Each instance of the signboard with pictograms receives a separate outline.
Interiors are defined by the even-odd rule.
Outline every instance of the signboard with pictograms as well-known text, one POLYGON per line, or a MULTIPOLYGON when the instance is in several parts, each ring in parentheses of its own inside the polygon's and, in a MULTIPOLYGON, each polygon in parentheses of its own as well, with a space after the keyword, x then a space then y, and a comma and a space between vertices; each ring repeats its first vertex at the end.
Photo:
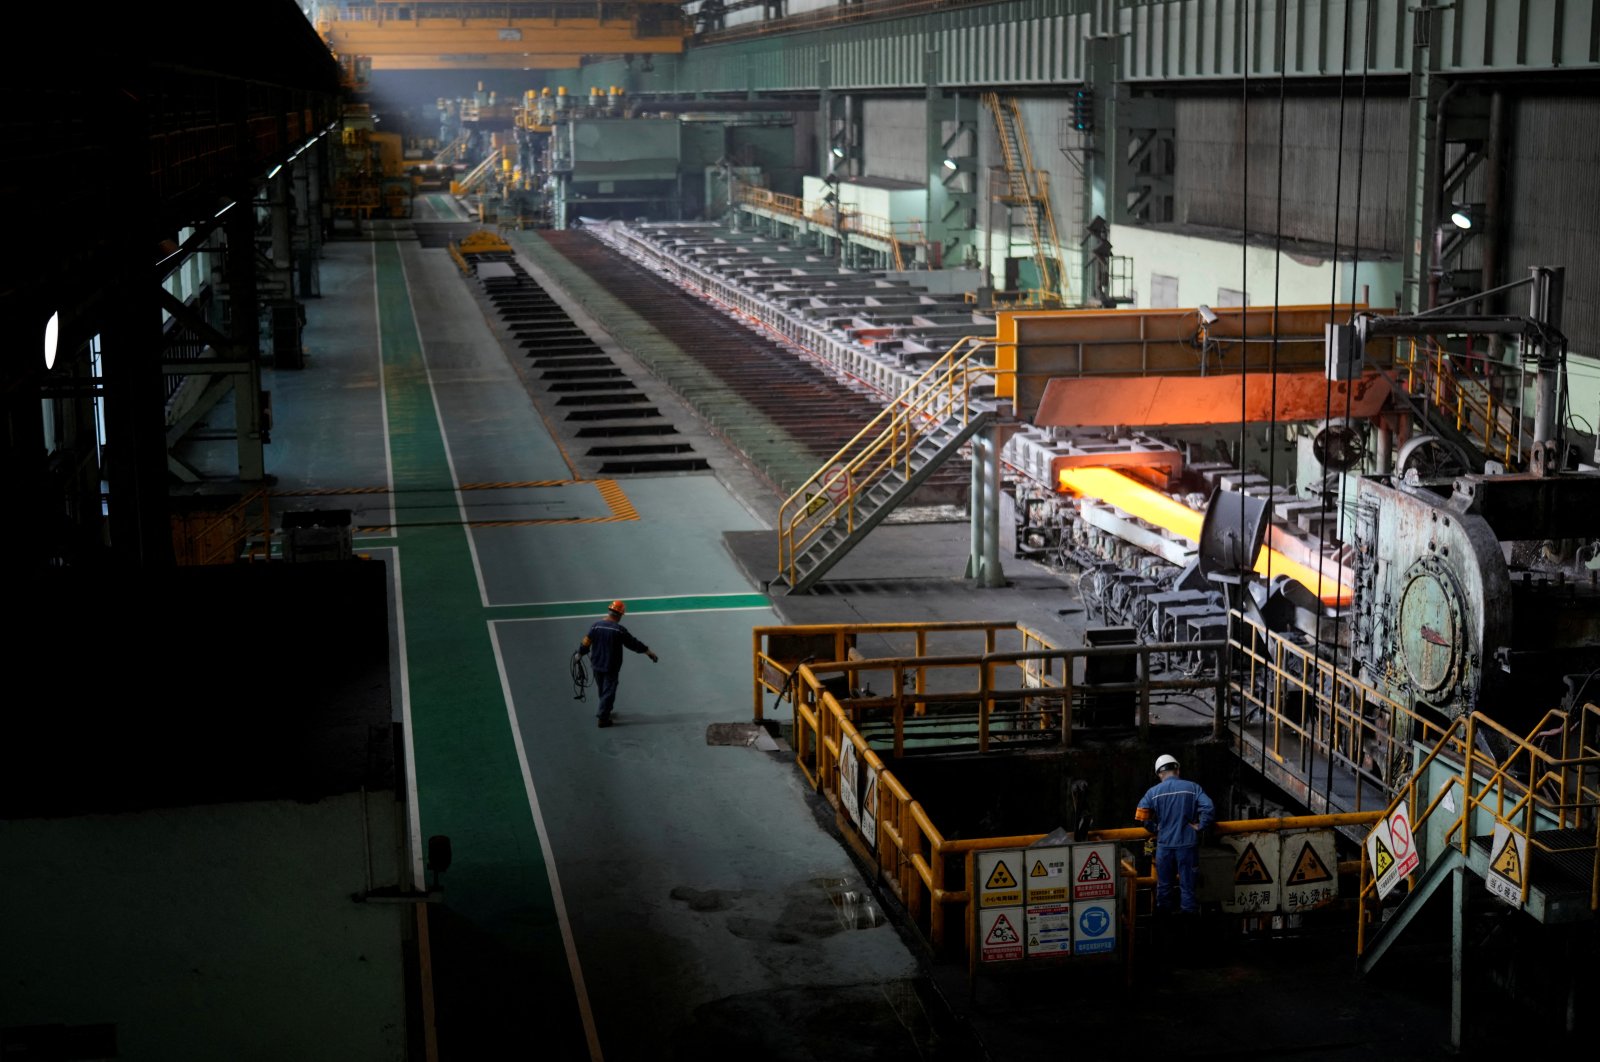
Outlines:
POLYGON ((859 762, 857 752, 853 743, 847 739, 842 742, 838 763, 840 800, 853 824, 860 825, 859 777, 859 762))
POLYGON ((1114 900, 1095 900, 1072 904, 1073 927, 1072 950, 1074 955, 1098 954, 1114 951, 1116 946, 1116 913, 1114 900))
POLYGON ((1021 906, 1023 897, 1018 874, 1024 862, 1024 853, 1020 850, 979 851, 976 856, 976 879, 979 891, 979 906, 984 908, 1008 906, 1021 906))
POLYGON ((1398 863, 1394 855, 1393 841, 1390 835, 1388 819, 1375 823, 1366 840, 1366 849, 1377 891, 1380 899, 1386 898, 1400 879, 1397 869, 1398 863))
POLYGON ((1072 897, 1074 901, 1111 898, 1115 896, 1116 885, 1117 856, 1114 844, 1077 844, 1072 847, 1072 897))
POLYGON ((1223 902, 1223 909, 1231 913, 1264 913, 1277 911, 1281 904, 1281 876, 1280 871, 1282 840, 1277 832, 1259 832, 1226 836, 1223 840, 1235 853, 1231 897, 1223 902))
POLYGON ((1024 958, 1024 947, 1019 920, 1021 908, 1000 908, 979 911, 977 918, 977 938, 980 962, 1014 961, 1024 958))
POLYGON ((1524 835, 1511 829, 1506 823, 1497 821, 1490 843, 1490 863, 1484 879, 1488 891, 1519 910, 1523 905, 1523 893, 1527 871, 1527 840, 1524 835))
POLYGON ((1403 800, 1389 816, 1388 824, 1392 846, 1392 853, 1396 861, 1395 873, 1402 878, 1414 873, 1420 863, 1420 858, 1412 831, 1408 807, 1403 800))
POLYGON ((1285 836, 1279 865, 1283 911, 1287 913, 1296 913, 1330 905, 1338 900, 1337 848, 1336 837, 1330 829, 1285 836))
POLYGON ((1031 847, 1022 853, 1027 872, 1025 880, 1026 895, 1028 904, 1066 902, 1072 898, 1069 878, 1072 846, 1053 846, 1049 847, 1031 847))
POLYGON ((1029 956, 1070 954, 1072 949, 1072 925, 1073 905, 1065 902, 1035 904, 1030 903, 1026 909, 1027 938, 1026 949, 1029 956))
POLYGON ((864 772, 865 784, 860 803, 860 819, 859 823, 862 835, 866 842, 875 849, 876 843, 878 799, 878 781, 881 769, 869 767, 864 772))

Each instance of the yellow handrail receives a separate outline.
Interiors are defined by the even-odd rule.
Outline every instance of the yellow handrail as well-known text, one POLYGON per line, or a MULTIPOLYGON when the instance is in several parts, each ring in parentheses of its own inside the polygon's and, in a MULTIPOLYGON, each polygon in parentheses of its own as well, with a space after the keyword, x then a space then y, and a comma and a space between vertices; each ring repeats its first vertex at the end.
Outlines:
POLYGON ((913 381, 898 398, 869 422, 824 465, 804 482, 779 506, 779 574, 793 586, 796 560, 817 537, 842 519, 847 533, 855 531, 859 497, 895 471, 911 476, 911 454, 930 429, 959 414, 964 424, 969 416, 969 388, 974 377, 994 370, 989 366, 973 366, 975 355, 996 343, 996 337, 964 337, 913 381), (852 451, 865 441, 866 445, 852 456, 852 451))
POLYGON ((1452 358, 1442 345, 1429 343, 1426 356, 1418 353, 1417 342, 1413 338, 1405 349, 1406 389, 1409 394, 1428 400, 1442 413, 1452 417, 1457 430, 1472 437, 1484 453, 1502 460, 1509 468, 1521 464, 1521 452, 1513 428, 1519 416, 1517 408, 1497 404, 1493 390, 1481 383, 1457 372, 1452 358))
MULTIPOLYGON (((1536 837, 1539 818, 1581 828, 1586 821, 1596 834, 1591 844, 1567 851, 1588 849, 1591 856, 1589 910, 1600 910, 1600 797, 1594 784, 1584 779, 1600 777, 1600 752, 1585 739, 1591 719, 1600 719, 1600 709, 1591 703, 1584 706, 1576 739, 1576 755, 1567 755, 1575 737, 1566 711, 1550 710, 1524 738, 1479 712, 1458 717, 1425 757, 1384 813, 1385 820, 1404 802, 1410 807, 1413 837, 1422 834, 1423 826, 1441 805, 1455 814, 1442 836, 1446 844, 1468 855, 1475 812, 1487 813, 1521 838, 1527 847, 1553 851, 1536 837), (1450 749, 1461 759, 1460 773, 1438 788, 1422 811, 1417 811, 1419 782, 1445 749, 1450 749), (1497 761, 1479 749, 1478 738, 1483 731, 1497 735, 1508 749, 1497 761), (1564 741, 1561 755, 1552 755, 1538 746, 1538 739, 1560 733, 1564 741), (1557 800, 1540 795, 1550 784, 1557 788, 1557 800), (1570 788, 1567 776, 1577 774, 1570 788), (1488 758, 1486 768, 1476 766, 1488 758)), ((1358 907, 1357 954, 1365 953, 1367 917, 1377 889, 1368 861, 1362 860, 1358 907)), ((1522 903, 1526 901, 1530 878, 1525 867, 1520 881, 1522 903)))

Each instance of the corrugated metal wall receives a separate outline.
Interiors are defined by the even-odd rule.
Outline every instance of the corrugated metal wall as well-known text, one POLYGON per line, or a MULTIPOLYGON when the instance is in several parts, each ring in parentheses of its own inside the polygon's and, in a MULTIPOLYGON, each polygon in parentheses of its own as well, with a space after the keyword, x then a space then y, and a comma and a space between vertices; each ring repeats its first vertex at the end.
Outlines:
MULTIPOLYGON (((1597 205, 1597 179, 1600 163, 1600 100, 1589 98, 1538 98, 1524 98, 1515 105, 1511 140, 1510 195, 1504 266, 1506 282, 1526 278, 1528 266, 1565 266, 1564 331, 1573 350, 1600 354, 1600 272, 1595 249, 1600 243, 1600 209, 1597 205)), ((1526 313, 1527 295, 1513 292, 1507 310, 1526 313)), ((1586 419, 1593 416, 1593 408, 1579 411, 1586 419)))
MULTIPOLYGON (((1282 229, 1284 237, 1349 247, 1359 240, 1362 247, 1398 255, 1403 245, 1407 190, 1412 168, 1408 155, 1406 100, 1368 97, 1363 118, 1360 99, 1345 102, 1343 155, 1339 154, 1340 100, 1288 98, 1283 113, 1282 229), (1358 171, 1361 185, 1359 215, 1356 202, 1358 171)), ((1277 97, 1250 100, 1248 154, 1239 134, 1243 109, 1239 96, 1227 97, 1180 97, 1176 102, 1175 221, 1259 232, 1277 231, 1279 205, 1279 105, 1277 97), (1248 215, 1244 208, 1248 183, 1248 215)))
POLYGON ((928 183, 927 104, 925 99, 867 99, 863 101, 864 143, 862 153, 866 176, 909 181, 922 185, 928 183))

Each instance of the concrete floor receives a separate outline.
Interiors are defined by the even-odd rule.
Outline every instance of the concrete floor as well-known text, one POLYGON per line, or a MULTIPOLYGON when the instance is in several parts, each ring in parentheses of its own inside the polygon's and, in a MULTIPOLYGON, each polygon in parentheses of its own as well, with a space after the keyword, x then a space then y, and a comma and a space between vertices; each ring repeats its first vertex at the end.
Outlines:
MULTIPOLYGON (((773 1059, 1017 1059, 1181 1052, 1191 1057, 1436 1058, 1447 1029, 1435 963, 1421 985, 1356 983, 1347 937, 1336 928, 1298 940, 1238 941, 1214 924, 1176 942, 1165 927, 1147 938, 1153 963, 1130 986, 1120 966, 986 974, 970 985, 963 969, 929 961, 897 924, 834 834, 831 814, 784 754, 706 744, 708 725, 749 720, 750 626, 778 622, 939 618, 1019 620, 1069 639, 1083 624, 1069 580, 1028 561, 1007 562, 1008 588, 976 591, 960 578, 967 543, 964 523, 883 527, 812 596, 765 599, 761 571, 778 499, 724 451, 710 473, 623 477, 618 483, 638 518, 588 523, 557 522, 599 513, 510 352, 503 350, 483 301, 442 250, 386 239, 329 243, 322 266, 324 298, 308 306, 307 368, 272 380, 280 428, 268 454, 282 490, 379 486, 387 499, 361 499, 362 521, 389 529, 357 539, 394 570, 396 710, 413 734, 417 837, 448 833, 456 854, 434 922, 441 1058, 500 1056, 509 1036, 533 1057, 627 1060, 730 1057, 735 1050, 773 1059), (614 596, 634 603, 626 622, 662 659, 629 658, 613 730, 595 728, 592 699, 575 703, 567 662, 586 626, 614 596), (542 484, 559 486, 462 490, 469 483, 542 484)), ((709 451, 718 445, 681 404, 669 413, 709 451)), ((594 307, 573 306, 574 317, 603 337, 594 307)), ((549 287, 556 282, 528 257, 523 264, 549 287)))

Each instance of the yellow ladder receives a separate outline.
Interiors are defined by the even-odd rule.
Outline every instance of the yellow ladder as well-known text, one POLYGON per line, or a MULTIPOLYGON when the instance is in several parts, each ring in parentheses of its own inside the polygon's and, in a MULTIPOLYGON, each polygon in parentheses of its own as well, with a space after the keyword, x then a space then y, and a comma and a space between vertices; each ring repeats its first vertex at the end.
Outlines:
POLYGON ((1006 170, 1007 188, 1001 199, 1011 208, 1021 207, 1024 212, 1041 287, 1037 301, 1041 305, 1067 302, 1066 274, 1059 256, 1060 243, 1049 195, 1047 173, 1035 168, 1026 131, 1014 98, 990 92, 983 97, 994 117, 1006 170))

